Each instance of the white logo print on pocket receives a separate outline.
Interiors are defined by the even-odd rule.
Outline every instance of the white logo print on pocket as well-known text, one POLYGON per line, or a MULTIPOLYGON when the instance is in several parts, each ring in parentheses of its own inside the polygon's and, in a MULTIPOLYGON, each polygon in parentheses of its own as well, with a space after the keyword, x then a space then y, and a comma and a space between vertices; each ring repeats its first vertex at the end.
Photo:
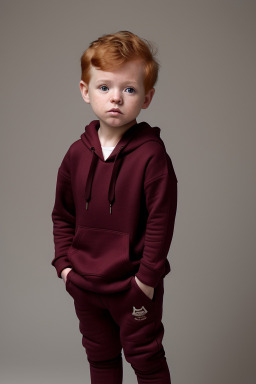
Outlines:
POLYGON ((133 305, 133 310, 132 315, 133 315, 135 320, 144 320, 148 317, 145 316, 147 312, 148 312, 144 306, 143 305, 140 309, 136 309, 133 305))

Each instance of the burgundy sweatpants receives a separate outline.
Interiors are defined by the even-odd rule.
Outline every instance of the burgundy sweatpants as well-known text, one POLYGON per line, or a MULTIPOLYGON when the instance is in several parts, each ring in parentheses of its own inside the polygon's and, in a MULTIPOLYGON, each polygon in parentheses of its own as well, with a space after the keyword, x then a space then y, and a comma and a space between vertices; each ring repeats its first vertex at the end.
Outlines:
POLYGON ((136 282, 134 276, 131 277, 131 284, 128 290, 112 294, 101 294, 80 288, 72 281, 72 276, 75 272, 71 270, 67 276, 66 290, 73 297, 76 314, 79 320, 79 328, 82 335, 82 344, 85 349, 90 367, 91 384, 122 384, 123 375, 122 348, 126 359, 131 365, 136 375, 138 384, 171 384, 171 379, 162 342, 164 331, 162 320, 164 285, 163 279, 157 287, 152 300, 143 292, 136 282))

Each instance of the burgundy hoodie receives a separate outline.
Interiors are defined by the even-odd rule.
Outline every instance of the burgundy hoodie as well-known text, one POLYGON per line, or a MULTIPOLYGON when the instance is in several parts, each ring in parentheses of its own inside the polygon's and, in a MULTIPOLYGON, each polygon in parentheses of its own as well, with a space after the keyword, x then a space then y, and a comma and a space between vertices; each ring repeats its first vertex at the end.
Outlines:
POLYGON ((104 160, 100 141, 98 136, 99 120, 94 120, 87 126, 80 139, 74 142, 69 148, 63 159, 58 171, 55 200, 52 216, 55 248, 55 256, 51 263, 56 269, 59 278, 64 268, 71 267, 72 281, 85 289, 100 293, 109 293, 116 292, 129 288, 131 277, 135 275, 145 284, 154 287, 170 272, 170 265, 167 256, 173 235, 177 204, 177 180, 171 160, 160 137, 160 128, 152 127, 145 122, 137 123, 128 129, 123 135, 108 158, 104 160))

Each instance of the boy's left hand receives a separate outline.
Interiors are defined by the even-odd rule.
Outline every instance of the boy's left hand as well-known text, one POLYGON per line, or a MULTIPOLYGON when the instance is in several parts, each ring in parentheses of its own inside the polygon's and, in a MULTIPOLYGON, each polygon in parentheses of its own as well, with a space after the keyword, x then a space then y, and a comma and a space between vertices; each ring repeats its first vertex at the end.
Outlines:
POLYGON ((135 280, 138 285, 145 294, 152 300, 152 299, 154 295, 154 287, 149 286, 141 282, 137 277, 138 276, 135 276, 135 280))

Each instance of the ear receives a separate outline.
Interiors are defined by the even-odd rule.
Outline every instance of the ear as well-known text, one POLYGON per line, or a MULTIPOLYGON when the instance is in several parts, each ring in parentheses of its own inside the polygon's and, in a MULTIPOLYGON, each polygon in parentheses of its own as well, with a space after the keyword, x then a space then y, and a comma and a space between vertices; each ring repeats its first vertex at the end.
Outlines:
POLYGON ((89 92, 88 83, 87 85, 84 81, 80 81, 80 89, 82 97, 85 102, 89 104, 90 102, 89 94, 88 90, 89 92))
POLYGON ((146 109, 148 108, 155 93, 155 89, 153 87, 152 90, 151 88, 145 96, 144 104, 142 105, 142 109, 146 109))

